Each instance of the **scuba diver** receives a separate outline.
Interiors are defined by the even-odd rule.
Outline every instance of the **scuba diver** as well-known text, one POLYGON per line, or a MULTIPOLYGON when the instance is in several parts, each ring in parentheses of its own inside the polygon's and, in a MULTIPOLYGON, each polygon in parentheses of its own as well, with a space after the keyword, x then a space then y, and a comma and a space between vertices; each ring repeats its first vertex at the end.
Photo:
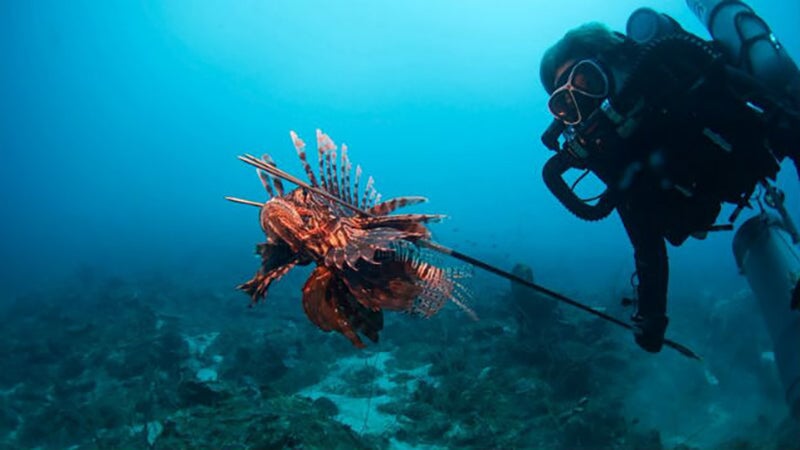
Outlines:
POLYGON ((550 97, 547 106, 555 118, 541 139, 555 153, 543 167, 543 178, 550 191, 574 215, 589 222, 605 218, 616 209, 634 249, 636 289, 632 319, 636 343, 648 352, 660 352, 669 320, 667 314, 668 257, 666 242, 678 247, 690 237, 704 238, 708 232, 734 229, 732 224, 743 208, 751 207, 757 189, 772 192, 779 201, 783 198, 769 181, 774 181, 782 160, 789 157, 800 174, 800 72, 761 18, 741 1, 688 1, 714 37, 709 42, 682 29, 675 19, 644 7, 629 18, 626 34, 614 32, 598 22, 586 24, 570 31, 544 54, 540 69, 541 81, 550 97), (571 168, 593 173, 607 188, 597 199, 582 200, 562 176, 571 168), (714 225, 724 203, 737 205, 727 224, 714 225))

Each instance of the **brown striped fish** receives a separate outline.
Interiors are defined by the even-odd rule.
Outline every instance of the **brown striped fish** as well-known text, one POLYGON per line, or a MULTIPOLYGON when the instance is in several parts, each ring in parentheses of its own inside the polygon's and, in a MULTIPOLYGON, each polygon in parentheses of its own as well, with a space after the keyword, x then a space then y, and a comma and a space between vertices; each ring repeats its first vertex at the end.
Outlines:
POLYGON ((468 271, 443 266, 435 253, 416 244, 431 237, 426 224, 440 220, 444 216, 432 214, 392 214, 398 209, 427 201, 422 197, 408 196, 382 201, 371 176, 360 193, 362 169, 356 166, 354 175, 345 144, 339 149, 325 133, 317 129, 317 174, 312 168, 306 154, 306 144, 293 132, 289 133, 309 182, 300 181, 279 170, 268 154, 258 159, 250 156, 240 158, 255 167, 268 197, 264 204, 229 198, 234 201, 260 206, 260 224, 267 241, 257 245, 256 251, 261 257, 261 266, 253 278, 237 287, 249 295, 253 305, 264 299, 271 284, 296 266, 314 264, 315 268, 302 289, 302 304, 306 315, 319 329, 342 333, 358 348, 364 347, 361 335, 377 343, 379 331, 383 328, 383 310, 398 311, 429 318, 451 300, 473 317, 474 313, 466 305, 467 291, 462 282, 468 271), (284 188, 281 178, 289 179, 299 186, 289 192, 284 188))

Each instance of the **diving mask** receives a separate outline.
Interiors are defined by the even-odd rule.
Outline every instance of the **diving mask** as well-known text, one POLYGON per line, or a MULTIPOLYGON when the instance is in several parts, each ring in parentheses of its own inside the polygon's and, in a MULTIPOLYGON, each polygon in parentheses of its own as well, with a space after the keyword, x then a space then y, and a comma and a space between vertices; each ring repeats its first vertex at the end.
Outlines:
POLYGON ((552 93, 548 102, 548 108, 555 118, 567 125, 577 125, 593 110, 597 108, 598 104, 597 100, 606 97, 609 93, 609 79, 601 67, 592 60, 587 59, 580 61, 572 67, 565 83, 561 85, 552 93))

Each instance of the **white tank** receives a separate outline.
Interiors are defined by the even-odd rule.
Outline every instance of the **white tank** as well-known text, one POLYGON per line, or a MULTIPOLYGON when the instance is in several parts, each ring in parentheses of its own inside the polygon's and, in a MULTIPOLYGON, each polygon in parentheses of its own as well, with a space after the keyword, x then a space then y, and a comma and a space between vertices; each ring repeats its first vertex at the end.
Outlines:
POLYGON ((777 216, 763 213, 742 223, 733 240, 733 251, 740 271, 745 276, 759 304, 763 318, 772 340, 776 366, 785 390, 786 398, 792 415, 800 421, 800 311, 791 309, 792 293, 800 275, 800 255, 793 245, 792 240, 783 223, 777 216))
POLYGON ((765 85, 774 88, 778 93, 790 95, 800 103, 800 72, 792 59, 778 40, 766 22, 750 7, 740 0, 687 0, 688 6, 705 26, 713 38, 720 46, 728 62, 752 75, 765 85))

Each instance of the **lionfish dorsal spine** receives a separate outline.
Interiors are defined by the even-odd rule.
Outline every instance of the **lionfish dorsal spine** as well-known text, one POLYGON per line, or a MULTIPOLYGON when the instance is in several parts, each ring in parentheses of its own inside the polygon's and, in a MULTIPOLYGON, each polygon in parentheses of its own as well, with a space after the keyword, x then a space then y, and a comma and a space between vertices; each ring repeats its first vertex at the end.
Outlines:
POLYGON ((290 135, 291 137, 299 158, 300 159, 304 169, 312 186, 316 187, 319 186, 316 178, 311 168, 307 158, 305 150, 306 144, 294 131, 290 131, 290 135))
POLYGON ((267 173, 260 169, 256 169, 256 172, 265 190, 270 198, 274 197, 275 195, 274 191, 271 185, 270 177, 267 173))
POLYGON ((369 192, 369 196, 368 203, 364 205, 366 206, 364 207, 372 207, 379 201, 381 196, 375 188, 373 183, 370 187, 369 192))
POLYGON ((348 187, 346 178, 347 156, 347 146, 344 144, 342 144, 341 149, 340 174, 339 176, 340 182, 338 193, 339 198, 347 202, 347 191, 348 187))
POLYGON ((325 177, 324 166, 324 157, 325 153, 324 142, 324 135, 320 129, 316 130, 317 134, 318 165, 319 166, 318 171, 321 187, 327 190, 327 182, 325 177))
POLYGON ((320 169, 321 177, 324 181, 323 186, 326 191, 334 195, 334 192, 335 155, 336 145, 329 136, 320 130, 317 130, 318 150, 320 158, 320 169))
POLYGON ((369 206, 368 202, 370 198, 370 194, 374 191, 373 184, 374 184, 374 180, 372 176, 371 175, 368 179, 366 187, 365 187, 362 199, 361 205, 365 208, 369 206))
POLYGON ((381 216, 389 214, 400 208, 426 202, 427 200, 425 197, 413 196, 400 197, 387 200, 381 203, 380 200, 380 195, 376 199, 376 205, 369 209, 367 212, 379 216, 381 216))
POLYGON ((348 149, 344 143, 342 146, 342 168, 343 190, 343 198, 347 203, 352 204, 352 196, 350 178, 350 173, 352 167, 347 153, 348 149))
POLYGON ((337 152, 335 148, 330 152, 331 160, 332 186, 330 193, 338 198, 341 198, 339 194, 340 187, 338 167, 337 166, 337 152))
POLYGON ((355 174, 355 178, 353 198, 354 204, 357 208, 361 207, 359 203, 359 186, 360 180, 362 173, 362 169, 360 165, 357 165, 355 174))
MULTIPOLYGON (((381 197, 374 186, 374 179, 370 176, 362 194, 359 188, 360 179, 363 172, 360 166, 356 166, 354 182, 351 183, 352 164, 349 158, 347 146, 343 144, 341 148, 341 157, 337 155, 337 146, 327 134, 318 129, 317 134, 319 186, 323 188, 326 192, 346 203, 357 208, 371 208, 380 203, 381 197)), ((309 178, 314 179, 310 168, 304 161, 304 167, 308 167, 307 171, 309 178)), ((301 154, 299 148, 297 154, 301 154)), ((334 207, 338 211, 340 207, 334 207)))
POLYGON ((327 149, 324 154, 325 158, 326 182, 326 190, 330 193, 332 193, 333 183, 331 167, 331 149, 327 149))
MULTIPOLYGON (((278 196, 284 196, 284 190, 282 182, 279 178, 275 177, 269 176, 275 188, 275 190, 278 196)), ((277 166, 272 158, 267 154, 263 154, 261 160, 266 164, 274 167, 278 167, 277 166)))

